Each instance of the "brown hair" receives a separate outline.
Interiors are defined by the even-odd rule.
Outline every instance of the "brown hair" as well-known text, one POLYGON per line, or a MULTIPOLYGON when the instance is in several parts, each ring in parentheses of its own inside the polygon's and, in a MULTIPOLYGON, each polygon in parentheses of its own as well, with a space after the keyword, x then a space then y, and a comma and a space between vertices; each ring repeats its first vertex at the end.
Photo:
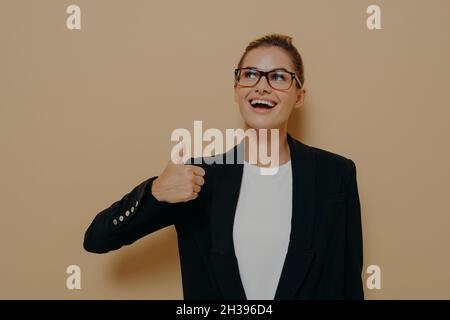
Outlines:
MULTIPOLYGON (((238 64, 238 68, 241 68, 244 59, 250 50, 262 47, 270 47, 272 46, 279 47, 285 50, 290 57, 295 69, 295 72, 302 85, 304 84, 304 70, 303 61, 300 54, 297 49, 292 43, 292 37, 286 35, 278 34, 270 34, 255 40, 249 43, 244 52, 238 64)), ((296 81, 297 88, 298 85, 296 81)))

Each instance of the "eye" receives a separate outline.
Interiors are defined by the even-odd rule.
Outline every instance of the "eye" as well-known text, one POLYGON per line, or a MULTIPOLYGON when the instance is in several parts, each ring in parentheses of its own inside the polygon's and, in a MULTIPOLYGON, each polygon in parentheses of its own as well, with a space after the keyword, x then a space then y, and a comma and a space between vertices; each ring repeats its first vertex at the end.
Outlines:
POLYGON ((277 72, 272 73, 270 77, 272 79, 270 80, 279 81, 286 81, 287 77, 287 74, 284 72, 277 71, 277 72))
POLYGON ((258 76, 258 72, 255 70, 244 70, 243 74, 243 78, 250 79, 257 78, 258 76))

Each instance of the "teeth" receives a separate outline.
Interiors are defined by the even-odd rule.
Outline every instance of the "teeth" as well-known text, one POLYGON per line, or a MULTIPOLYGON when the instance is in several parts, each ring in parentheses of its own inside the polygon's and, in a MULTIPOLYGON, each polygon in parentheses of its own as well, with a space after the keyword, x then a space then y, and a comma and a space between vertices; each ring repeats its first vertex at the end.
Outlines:
POLYGON ((273 107, 275 104, 269 101, 263 100, 255 99, 251 101, 251 104, 254 105, 258 103, 263 104, 265 104, 271 107, 273 107))

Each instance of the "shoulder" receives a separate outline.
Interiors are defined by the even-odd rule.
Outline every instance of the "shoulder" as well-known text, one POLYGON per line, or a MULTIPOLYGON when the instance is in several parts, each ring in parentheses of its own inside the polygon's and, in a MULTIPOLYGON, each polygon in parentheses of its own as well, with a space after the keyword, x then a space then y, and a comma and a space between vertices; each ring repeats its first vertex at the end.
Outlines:
POLYGON ((213 173, 215 173, 222 162, 221 163, 221 159, 225 159, 224 154, 220 154, 216 156, 202 157, 192 157, 188 159, 185 163, 185 164, 190 165, 201 167, 205 172, 205 176, 207 177, 208 181, 211 181, 212 177, 216 175, 213 173))
POLYGON ((319 165, 324 166, 330 166, 336 169, 344 170, 348 170, 350 166, 354 165, 354 161, 346 156, 342 154, 336 153, 336 152, 312 146, 308 146, 313 154, 314 154, 317 161, 319 165))
POLYGON ((300 142, 314 157, 316 169, 316 173, 319 177, 323 177, 324 179, 332 177, 337 178, 340 180, 344 180, 348 182, 356 173, 356 165, 354 161, 346 155, 341 154, 334 151, 321 148, 314 146, 308 145, 300 142))
POLYGON ((206 171, 213 171, 217 168, 224 164, 232 164, 230 165, 242 163, 243 159, 242 160, 243 155, 242 150, 243 144, 238 144, 223 153, 218 153, 214 155, 205 157, 191 157, 185 164, 195 165, 202 167, 206 171))

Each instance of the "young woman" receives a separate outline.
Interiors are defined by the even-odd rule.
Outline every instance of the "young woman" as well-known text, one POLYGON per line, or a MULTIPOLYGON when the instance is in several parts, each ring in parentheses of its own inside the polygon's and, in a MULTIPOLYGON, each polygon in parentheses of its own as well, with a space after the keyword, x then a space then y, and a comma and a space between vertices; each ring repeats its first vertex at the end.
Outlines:
MULTIPOLYGON (((244 151, 245 161, 240 163, 218 163, 193 165, 169 163, 161 174, 144 181, 108 208, 97 214, 85 234, 84 247, 89 252, 102 253, 115 250, 157 230, 174 224, 177 232, 182 274, 184 299, 364 299, 361 275, 363 263, 361 217, 355 163, 350 159, 334 153, 307 145, 293 138, 287 131, 288 120, 293 110, 302 107, 305 97, 303 61, 290 36, 272 34, 251 42, 247 47, 235 71, 235 98, 247 130, 278 129, 278 151, 279 161, 276 174, 262 175, 260 169, 265 166, 258 156, 256 163, 249 163, 250 150, 247 143, 241 143, 218 158, 244 151)), ((271 138, 269 133, 265 140, 257 139, 258 146, 271 138)))

